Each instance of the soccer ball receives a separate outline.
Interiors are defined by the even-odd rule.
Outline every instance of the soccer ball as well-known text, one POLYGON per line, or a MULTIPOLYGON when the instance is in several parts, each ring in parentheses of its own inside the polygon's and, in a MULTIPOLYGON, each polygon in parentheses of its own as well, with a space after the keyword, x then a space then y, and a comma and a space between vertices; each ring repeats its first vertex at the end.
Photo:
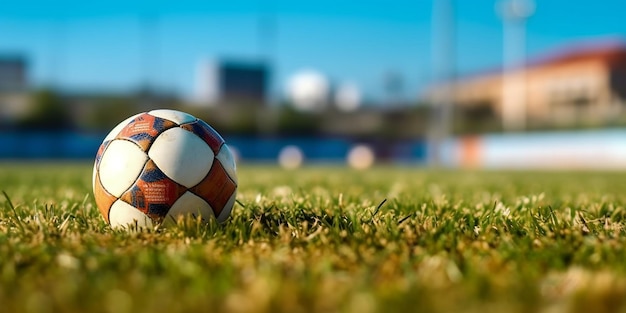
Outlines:
POLYGON ((237 186, 236 165, 232 154, 222 137, 213 128, 203 121, 189 114, 174 110, 160 109, 134 115, 121 122, 105 137, 97 153, 93 170, 93 191, 97 205, 105 220, 113 227, 127 227, 132 224, 141 227, 150 227, 161 224, 174 224, 179 216, 184 215, 198 216, 207 221, 213 217, 219 222, 225 221, 230 214, 235 201, 237 186))

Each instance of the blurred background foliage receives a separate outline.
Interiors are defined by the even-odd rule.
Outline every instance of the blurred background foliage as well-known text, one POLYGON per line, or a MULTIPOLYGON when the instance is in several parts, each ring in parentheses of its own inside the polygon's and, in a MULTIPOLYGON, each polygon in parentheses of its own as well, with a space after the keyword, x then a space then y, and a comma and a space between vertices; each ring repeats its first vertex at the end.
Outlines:
MULTIPOLYGON (((333 108, 312 112, 298 110, 291 104, 287 102, 268 107, 245 103, 207 107, 196 106, 177 99, 160 96, 148 96, 142 93, 120 95, 108 94, 83 96, 77 95, 66 95, 49 88, 42 88, 26 94, 28 109, 16 121, 2 125, 3 129, 23 131, 68 131, 107 132, 124 119, 137 113, 159 108, 175 109, 184 111, 204 120, 225 135, 266 136, 300 135, 309 136, 326 135, 399 139, 422 138, 427 136, 429 129, 437 120, 432 118, 432 106, 427 103, 417 103, 408 107, 394 108, 365 107, 355 112, 343 112, 333 108)), ((470 107, 455 107, 452 116, 452 134, 475 134, 498 133, 503 131, 502 120, 490 106, 478 104, 470 107)), ((590 129, 626 126, 626 116, 618 114, 609 119, 600 120, 582 115, 565 123, 554 120, 530 120, 526 130, 532 131, 590 129)))
POLYGON ((75 122, 67 108, 67 104, 62 97, 51 89, 43 89, 33 92, 30 97, 31 110, 24 116, 19 119, 16 126, 21 129, 42 130, 61 130, 74 128, 75 122))

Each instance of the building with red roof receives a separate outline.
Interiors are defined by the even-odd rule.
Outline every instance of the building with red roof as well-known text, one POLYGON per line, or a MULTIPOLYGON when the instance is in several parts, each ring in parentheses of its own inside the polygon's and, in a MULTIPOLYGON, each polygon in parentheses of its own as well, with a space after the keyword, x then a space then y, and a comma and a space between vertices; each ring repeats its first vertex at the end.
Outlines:
POLYGON ((489 112, 501 117, 503 102, 503 83, 508 75, 518 75, 522 71, 524 77, 525 109, 519 112, 526 112, 528 121, 568 121, 584 119, 596 119, 601 121, 619 116, 626 108, 626 44, 619 41, 600 42, 596 41, 567 47, 533 58, 516 72, 490 71, 457 79, 451 88, 442 88, 441 84, 435 86, 426 93, 427 102, 437 103, 447 89, 453 91, 451 98, 457 110, 489 112))

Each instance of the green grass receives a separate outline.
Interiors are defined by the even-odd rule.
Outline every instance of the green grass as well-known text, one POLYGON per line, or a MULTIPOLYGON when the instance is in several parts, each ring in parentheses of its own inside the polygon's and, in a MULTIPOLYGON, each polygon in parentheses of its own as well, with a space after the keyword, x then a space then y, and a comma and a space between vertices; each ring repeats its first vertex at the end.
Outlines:
POLYGON ((603 312, 626 311, 626 173, 594 172, 500 172, 432 171, 420 169, 383 167, 362 172, 336 167, 311 167, 293 172, 271 167, 240 167, 239 201, 227 223, 203 225, 190 219, 181 222, 178 227, 146 232, 128 232, 109 229, 97 210, 91 192, 91 166, 84 164, 4 164, 0 167, 0 224, 0 305, 3 312, 369 312, 603 312))

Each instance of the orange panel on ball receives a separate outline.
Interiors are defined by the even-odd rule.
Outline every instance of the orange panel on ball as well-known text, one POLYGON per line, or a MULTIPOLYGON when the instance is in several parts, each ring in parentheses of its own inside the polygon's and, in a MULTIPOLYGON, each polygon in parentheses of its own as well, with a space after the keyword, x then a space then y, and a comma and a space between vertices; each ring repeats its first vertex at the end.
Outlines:
POLYGON ((197 195, 206 200, 213 209, 215 216, 219 216, 221 212, 231 196, 236 191, 236 184, 229 176, 219 160, 215 159, 212 167, 207 176, 197 185, 191 188, 190 190, 197 195))
POLYGON ((185 186, 180 185, 169 178, 156 166, 152 160, 149 160, 139 177, 133 186, 121 196, 121 199, 146 214, 152 218, 159 220, 165 217, 173 204, 186 190, 185 186))
POLYGON ((163 131, 176 126, 175 123, 166 119, 156 117, 146 113, 145 113, 138 116, 134 119, 125 127, 121 131, 117 138, 131 140, 141 147, 143 151, 147 151, 156 137, 163 131))
POLYGON ((109 212, 111 205, 118 199, 106 191, 102 185, 100 181, 99 175, 100 174, 96 173, 94 188, 94 195, 97 206, 99 210, 105 219, 108 224, 109 220, 109 212))
POLYGON ((210 125, 199 119, 191 123, 181 125, 182 128, 196 134, 200 138, 207 143, 214 153, 216 156, 225 140, 220 136, 218 132, 213 129, 210 125))

